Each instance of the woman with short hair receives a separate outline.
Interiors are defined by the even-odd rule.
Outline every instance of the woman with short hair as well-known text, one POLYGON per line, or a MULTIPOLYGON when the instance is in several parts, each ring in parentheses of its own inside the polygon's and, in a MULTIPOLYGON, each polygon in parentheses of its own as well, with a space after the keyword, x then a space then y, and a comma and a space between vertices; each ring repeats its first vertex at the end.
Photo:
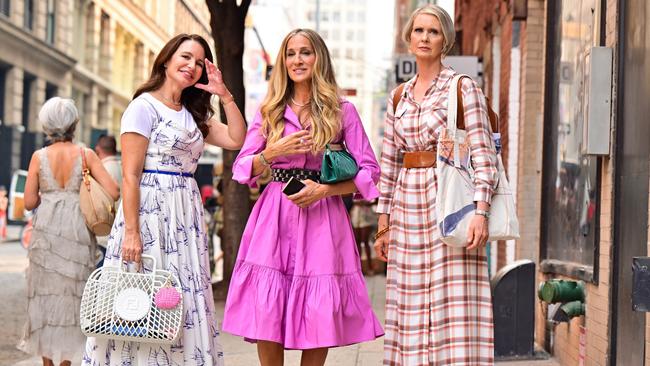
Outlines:
POLYGON ((59 360, 60 365, 69 365, 72 360, 79 361, 85 340, 79 325, 79 312, 82 293, 86 280, 95 267, 96 238, 87 227, 79 206, 79 191, 82 180, 82 152, 91 174, 113 199, 119 198, 119 189, 116 182, 112 179, 95 153, 72 142, 79 117, 73 100, 55 97, 46 102, 41 108, 38 119, 51 144, 34 152, 30 162, 24 195, 25 209, 34 210, 33 227, 28 253, 29 265, 27 270, 28 318, 19 348, 28 353, 42 357, 44 366, 54 365, 54 360, 59 360))
POLYGON ((417 61, 417 75, 392 92, 388 102, 382 150, 378 229, 375 245, 377 256, 387 261, 385 358, 384 365, 459 365, 476 366, 493 364, 493 337, 492 308, 486 256, 484 247, 488 237, 488 218, 491 198, 496 182, 496 153, 489 128, 488 112, 485 97, 475 82, 468 78, 461 79, 465 126, 474 176, 474 199, 476 207, 467 238, 467 248, 449 247, 440 240, 435 213, 437 182, 435 171, 437 141, 447 121, 449 88, 456 72, 442 64, 443 57, 452 49, 455 34, 451 18, 440 6, 426 5, 414 11, 404 29, 403 37, 417 61))

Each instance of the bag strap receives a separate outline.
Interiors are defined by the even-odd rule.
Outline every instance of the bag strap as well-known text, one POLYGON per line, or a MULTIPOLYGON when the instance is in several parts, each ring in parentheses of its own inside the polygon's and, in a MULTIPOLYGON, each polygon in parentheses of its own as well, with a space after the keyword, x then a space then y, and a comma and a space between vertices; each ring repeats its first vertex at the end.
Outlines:
MULTIPOLYGON (((466 78, 471 79, 468 75, 459 75, 458 78, 456 88, 457 112, 457 128, 465 130, 464 111, 464 106, 462 92, 462 79, 466 78)), ((490 108, 489 100, 486 96, 485 99, 489 121, 489 125, 493 133, 499 132, 498 115, 490 108)))
POLYGON ((458 129, 465 130, 464 111, 464 105, 462 93, 462 79, 470 77, 466 75, 460 75, 457 81, 456 89, 457 111, 457 122, 456 124, 458 129))
POLYGON ((80 154, 82 158, 82 179, 87 190, 90 191, 90 181, 88 177, 90 174, 90 172, 87 165, 86 159, 85 152, 83 147, 80 147, 80 154))
POLYGON ((395 111, 398 104, 401 99, 405 83, 402 83, 397 87, 393 96, 393 114, 395 114, 395 111))
POLYGON ((82 171, 86 172, 87 171, 88 171, 85 154, 84 149, 83 147, 80 147, 80 154, 82 158, 82 171))

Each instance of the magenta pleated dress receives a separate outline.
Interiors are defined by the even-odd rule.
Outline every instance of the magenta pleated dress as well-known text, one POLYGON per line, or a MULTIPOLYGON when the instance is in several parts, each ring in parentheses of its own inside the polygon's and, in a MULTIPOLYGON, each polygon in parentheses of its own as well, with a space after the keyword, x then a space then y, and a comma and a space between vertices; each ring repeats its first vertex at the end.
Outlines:
MULTIPOLYGON (((383 335, 383 330, 371 307, 349 218, 342 200, 339 196, 325 198, 304 209, 299 208, 281 192, 284 183, 270 182, 253 208, 244 232, 229 290, 224 314, 223 331, 245 337, 248 341, 264 340, 280 343, 287 349, 307 349, 342 346, 372 340, 383 335)), ((359 192, 357 196, 371 201, 379 195, 376 185, 380 174, 379 167, 356 109, 350 102, 342 102, 342 139, 359 166, 360 170, 354 180, 359 192)), ((257 178, 251 174, 254 156, 264 149, 266 141, 261 132, 262 116, 258 113, 249 128, 245 142, 233 167, 233 180, 255 187, 257 178)), ((272 168, 321 170, 322 154, 314 155, 310 153, 278 158, 273 163, 272 168)), ((285 111, 285 135, 297 132, 302 128, 295 114, 288 106, 285 111)))

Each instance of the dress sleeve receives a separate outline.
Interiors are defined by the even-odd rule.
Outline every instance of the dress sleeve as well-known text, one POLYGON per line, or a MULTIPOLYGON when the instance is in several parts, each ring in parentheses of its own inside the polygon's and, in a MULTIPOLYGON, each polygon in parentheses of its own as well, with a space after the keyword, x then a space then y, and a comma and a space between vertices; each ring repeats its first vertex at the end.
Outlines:
POLYGON ((496 152, 492 136, 490 130, 486 99, 479 87, 472 79, 464 78, 462 81, 462 87, 465 125, 470 147, 470 156, 474 173, 474 201, 484 201, 490 204, 495 186, 497 182, 497 161, 496 152))
POLYGON ((386 113, 384 124, 384 135, 382 144, 381 163, 381 176, 379 186, 380 197, 379 197, 376 212, 382 214, 391 214, 392 199, 399 171, 402 165, 402 161, 403 157, 398 148, 394 138, 394 123, 393 96, 396 90, 393 90, 388 97, 386 113))
POLYGON ((257 188, 257 181, 261 174, 253 177, 253 161, 256 155, 262 151, 266 146, 266 140, 262 135, 261 131, 262 119, 261 113, 258 110, 253 121, 249 127, 244 143, 233 165, 233 179, 242 184, 246 184, 253 188, 257 188))
POLYGON ((150 137, 154 122, 158 115, 153 106, 142 98, 137 98, 130 102, 122 116, 120 130, 120 134, 131 132, 137 133, 147 138, 150 137))
POLYGON ((342 110, 345 144, 349 153, 353 156, 359 168, 359 171, 353 180, 358 191, 353 198, 359 199, 362 198, 366 200, 371 201, 378 197, 379 193, 376 187, 380 175, 379 166, 366 133, 359 115, 353 104, 349 102, 344 102, 342 106, 342 110))

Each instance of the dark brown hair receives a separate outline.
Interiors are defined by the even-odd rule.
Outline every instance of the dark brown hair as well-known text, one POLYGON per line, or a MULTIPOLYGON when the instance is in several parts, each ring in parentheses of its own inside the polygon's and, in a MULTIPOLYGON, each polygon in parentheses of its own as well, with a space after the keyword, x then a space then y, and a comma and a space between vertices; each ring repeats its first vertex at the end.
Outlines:
POLYGON ((116 144, 116 140, 114 136, 102 134, 98 138, 96 142, 95 146, 100 148, 103 152, 108 154, 115 155, 117 154, 116 144))
MULTIPOLYGON (((179 34, 167 42, 155 59, 149 79, 137 89, 133 97, 133 100, 143 93, 157 90, 162 86, 166 78, 165 69, 165 63, 167 63, 183 42, 190 40, 195 41, 203 47, 206 58, 213 63, 213 56, 207 42, 202 36, 195 34, 179 34)), ((209 132, 209 127, 206 122, 215 114, 210 102, 212 95, 208 92, 191 86, 184 89, 181 94, 181 103, 190 112, 205 138, 209 132)), ((201 76, 197 83, 208 83, 206 68, 204 64, 201 76)))

